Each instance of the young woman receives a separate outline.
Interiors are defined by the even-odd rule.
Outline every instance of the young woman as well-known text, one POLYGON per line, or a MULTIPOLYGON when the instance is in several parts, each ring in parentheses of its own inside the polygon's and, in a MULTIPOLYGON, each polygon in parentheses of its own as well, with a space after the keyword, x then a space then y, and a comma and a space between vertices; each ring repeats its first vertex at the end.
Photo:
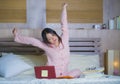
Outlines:
POLYGON ((31 45, 35 46, 44 50, 47 56, 47 64, 45 65, 50 66, 55 66, 56 76, 57 77, 69 76, 72 77, 77 78, 75 77, 80 77, 80 72, 81 74, 80 70, 74 69, 76 70, 68 71, 69 59, 70 54, 69 43, 69 34, 68 29, 67 16, 67 12, 66 10, 67 4, 64 4, 63 7, 61 18, 61 23, 62 33, 61 37, 52 29, 51 28, 47 28, 43 29, 42 34, 43 41, 41 41, 37 39, 30 37, 23 36, 19 34, 18 33, 16 29, 13 30, 13 32, 15 39, 16 42, 27 44, 31 44, 31 45))

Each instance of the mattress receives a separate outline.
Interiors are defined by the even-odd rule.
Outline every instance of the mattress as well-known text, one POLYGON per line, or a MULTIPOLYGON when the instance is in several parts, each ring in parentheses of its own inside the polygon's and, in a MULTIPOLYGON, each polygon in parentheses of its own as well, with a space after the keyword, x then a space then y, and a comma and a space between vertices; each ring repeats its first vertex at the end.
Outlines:
POLYGON ((26 74, 28 75, 20 75, 16 77, 8 78, 4 79, 6 78, 0 77, 0 84, 120 84, 120 76, 117 76, 105 75, 101 77, 98 77, 94 78, 96 77, 88 78, 82 78, 68 79, 36 79, 34 75, 35 74, 28 74, 30 75, 26 74))
MULTIPOLYGON (((105 68, 99 67, 99 60, 98 55, 77 55, 71 54, 71 57, 69 57, 73 60, 71 60, 70 69, 73 69, 79 67, 81 69, 91 69, 95 68, 93 66, 97 67, 94 69, 96 70, 87 70, 82 72, 86 75, 81 78, 69 79, 39 79, 35 78, 35 76, 34 69, 26 70, 25 72, 21 72, 21 73, 11 77, 6 78, 2 77, 0 77, 0 84, 120 84, 120 76, 116 76, 106 75, 102 73, 104 69, 105 68), (97 68, 98 67, 100 68, 97 68)), ((44 64, 43 60, 45 56, 43 55, 39 56, 31 55, 20 56, 22 55, 18 56, 19 58, 20 59, 22 59, 25 63, 30 64, 33 68, 34 66, 35 64, 35 66, 44 64), (30 58, 30 59, 27 58, 31 57, 30 58)), ((6 55, 2 57, 5 57, 10 56, 10 58, 14 57, 14 55, 16 56, 18 55, 16 55, 12 53, 11 54, 9 53, 3 53, 6 55)), ((15 70, 15 72, 17 67, 18 69, 18 66, 15 66, 16 65, 11 63, 9 66, 14 66, 14 68, 12 67, 12 72, 13 71, 15 70)), ((11 67, 7 68, 8 72, 11 73, 10 69, 8 68, 11 68, 11 67)), ((7 60, 9 64, 10 64, 10 63, 11 62, 7 60)), ((4 62, 2 65, 6 66, 5 65, 4 62)), ((13 61, 14 60, 16 59, 12 59, 12 63, 13 61)), ((19 65, 20 69, 21 67, 19 65)), ((3 66, 2 70, 4 68, 3 66)), ((22 65, 23 67, 23 64, 22 65)))

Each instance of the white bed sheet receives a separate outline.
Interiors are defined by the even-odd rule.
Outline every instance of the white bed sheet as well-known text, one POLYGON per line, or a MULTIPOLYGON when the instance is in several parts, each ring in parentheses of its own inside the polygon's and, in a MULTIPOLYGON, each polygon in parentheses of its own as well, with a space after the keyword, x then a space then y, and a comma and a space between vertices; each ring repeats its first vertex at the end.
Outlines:
POLYGON ((69 79, 36 79, 34 75, 32 74, 27 75, 29 74, 25 75, 22 75, 15 77, 5 79, 5 78, 0 77, 0 84, 120 84, 120 76, 109 76, 111 75, 107 76, 109 75, 104 75, 103 77, 97 78, 83 78, 69 79))

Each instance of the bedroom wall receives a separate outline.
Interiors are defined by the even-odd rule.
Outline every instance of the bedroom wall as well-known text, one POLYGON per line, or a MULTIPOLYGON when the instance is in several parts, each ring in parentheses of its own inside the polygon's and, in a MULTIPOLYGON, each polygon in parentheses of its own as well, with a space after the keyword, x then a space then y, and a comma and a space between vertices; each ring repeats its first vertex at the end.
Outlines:
MULTIPOLYGON (((15 27, 22 28, 43 28, 47 26, 54 28, 59 28, 59 23, 47 23, 46 25, 46 10, 45 12, 46 4, 46 0, 26 0, 27 2, 27 12, 26 10, 27 14, 27 22, 25 23, 0 23, 0 28, 11 28, 15 25, 17 26, 15 27)), ((120 5, 120 0, 103 0, 103 24, 104 23, 108 24, 108 20, 113 17, 119 15, 120 15, 120 11, 119 10, 120 6, 119 3, 120 5)), ((97 23, 88 23, 86 24, 82 23, 84 24, 80 23, 72 23, 68 25, 70 26, 68 27, 73 28, 90 28, 95 24, 97 23)), ((102 23, 98 23, 101 24, 102 24, 102 23)))
MULTIPOLYGON (((0 38, 7 37, 13 37, 12 33, 12 29, 14 25, 18 28, 20 28, 21 29, 23 34, 26 35, 37 37, 40 36, 40 32, 43 27, 47 27, 46 26, 53 28, 59 28, 60 26, 60 24, 58 23, 47 23, 46 25, 46 19, 45 14, 46 16, 45 7, 46 5, 44 4, 46 3, 45 0, 27 0, 27 23, 0 23, 0 38), (38 31, 39 29, 40 31, 38 31)), ((88 30, 90 29, 86 30, 81 30, 77 28, 91 28, 94 23, 83 24, 71 23, 73 24, 69 24, 70 32, 70 37, 101 37, 102 39, 102 45, 103 45, 102 49, 105 51, 107 49, 120 49, 120 44, 119 46, 120 41, 119 36, 120 38, 120 31, 118 30, 88 30), (111 37, 113 37, 113 39, 111 42, 111 37)), ((103 5, 103 17, 104 23, 106 23, 107 25, 108 20, 113 17, 119 15, 120 15, 120 11, 119 10, 120 6, 119 3, 120 5, 120 0, 103 0, 104 4, 103 5)), ((57 30, 60 35, 62 33, 58 30, 60 29, 55 29, 57 30)))

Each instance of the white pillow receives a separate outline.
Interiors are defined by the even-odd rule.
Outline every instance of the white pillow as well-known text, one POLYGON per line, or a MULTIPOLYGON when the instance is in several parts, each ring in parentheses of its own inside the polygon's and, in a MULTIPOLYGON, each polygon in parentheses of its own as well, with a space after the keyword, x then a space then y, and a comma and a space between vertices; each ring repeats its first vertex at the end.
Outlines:
POLYGON ((45 54, 41 54, 39 55, 19 55, 19 57, 27 63, 33 66, 33 67, 36 66, 42 66, 46 65, 47 59, 45 54))
POLYGON ((14 76, 22 72, 32 68, 29 64, 25 63, 25 62, 15 55, 11 53, 9 54, 2 54, 2 57, 0 59, 0 75, 6 78, 14 76))
POLYGON ((80 71, 85 71, 87 69, 93 67, 97 67, 95 68, 100 67, 99 55, 80 55, 76 54, 78 55, 72 54, 71 53, 70 58, 69 70, 76 69, 76 68, 82 70, 80 71))
POLYGON ((21 55, 16 55, 25 62, 33 67, 34 65, 34 64, 31 59, 30 60, 27 56, 21 55))
POLYGON ((40 54, 38 55, 17 55, 17 56, 27 63, 33 67, 32 69, 25 71, 21 73, 20 74, 20 75, 24 75, 25 73, 25 75, 28 74, 26 75, 30 74, 34 74, 34 66, 44 66, 46 64, 47 60, 46 55, 44 54, 40 54))

